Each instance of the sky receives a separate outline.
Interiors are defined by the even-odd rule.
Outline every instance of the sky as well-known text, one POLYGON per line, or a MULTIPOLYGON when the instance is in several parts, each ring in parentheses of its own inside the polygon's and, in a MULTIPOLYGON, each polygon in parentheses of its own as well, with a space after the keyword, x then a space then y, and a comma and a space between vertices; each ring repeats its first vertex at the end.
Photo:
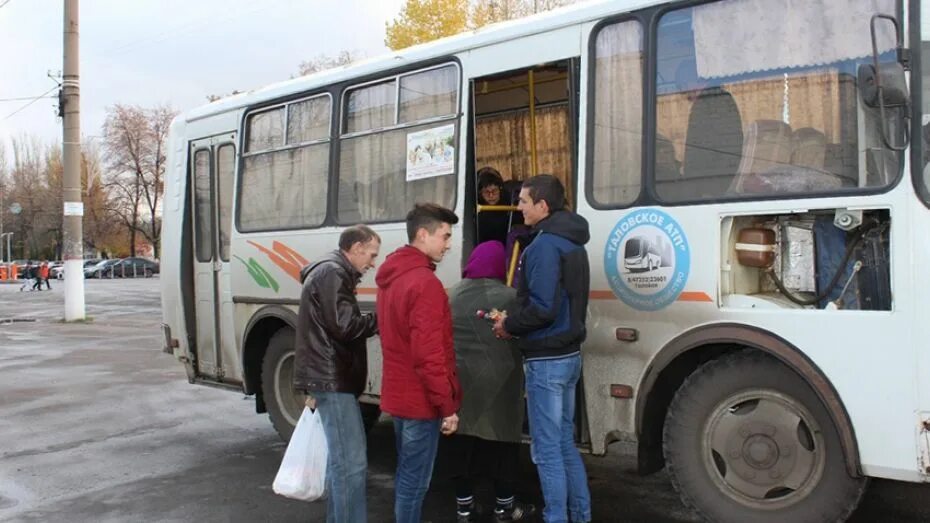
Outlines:
MULTIPOLYGON (((169 105, 180 112, 207 103, 206 96, 250 89, 289 78, 297 72, 299 62, 349 49, 367 58, 389 52, 383 43, 385 23, 397 15, 404 0, 80 0, 80 46, 81 129, 84 142, 99 140, 107 106, 115 104, 169 105)), ((50 90, 48 96, 56 95, 56 84, 47 74, 59 75, 62 65, 63 0, 0 0, 0 144, 9 148, 10 138, 31 135, 46 143, 61 142, 61 124, 56 115, 56 98, 42 98, 23 109, 30 99, 50 90), (27 98, 23 100, 3 101, 12 98, 27 98)))

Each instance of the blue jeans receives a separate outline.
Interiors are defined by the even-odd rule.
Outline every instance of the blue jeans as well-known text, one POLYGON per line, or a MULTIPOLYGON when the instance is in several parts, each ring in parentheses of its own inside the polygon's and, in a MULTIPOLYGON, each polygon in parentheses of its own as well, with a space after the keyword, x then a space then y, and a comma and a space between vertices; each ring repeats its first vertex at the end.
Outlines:
POLYGON ((437 450, 440 431, 441 419, 420 420, 394 417, 394 425, 398 460, 395 478, 395 515, 396 523, 421 523, 422 504, 430 483, 437 450))
POLYGON ((573 434, 576 388, 581 372, 581 359, 580 354, 560 359, 527 361, 525 365, 526 387, 531 442, 531 457, 537 468, 545 503, 543 518, 546 523, 561 523, 570 521, 578 523, 591 521, 591 502, 586 473, 580 454, 575 445, 573 434))
POLYGON ((328 494, 326 523, 365 523, 367 516, 366 498, 367 462, 367 445, 365 432, 357 399, 353 394, 333 392, 314 392, 313 396, 316 400, 329 450, 327 463, 326 484, 328 494))

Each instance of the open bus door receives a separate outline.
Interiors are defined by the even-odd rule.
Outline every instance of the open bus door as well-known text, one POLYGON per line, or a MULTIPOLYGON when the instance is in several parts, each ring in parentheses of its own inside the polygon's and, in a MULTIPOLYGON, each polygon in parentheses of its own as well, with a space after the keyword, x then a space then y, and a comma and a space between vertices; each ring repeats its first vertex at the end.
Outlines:
POLYGON ((193 273, 196 333, 194 354, 197 377, 207 381, 224 382, 226 376, 242 375, 235 369, 239 365, 233 335, 233 311, 229 257, 229 246, 232 223, 231 210, 235 164, 235 132, 196 140, 190 143, 190 162, 191 214, 193 249, 193 273))

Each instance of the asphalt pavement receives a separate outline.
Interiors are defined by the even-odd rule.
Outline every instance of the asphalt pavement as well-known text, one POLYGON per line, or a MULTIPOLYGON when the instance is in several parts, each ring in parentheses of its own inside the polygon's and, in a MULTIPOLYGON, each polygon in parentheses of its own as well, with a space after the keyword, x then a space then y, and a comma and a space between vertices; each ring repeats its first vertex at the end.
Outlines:
MULTIPOLYGON (((63 324, 63 284, 53 281, 51 291, 19 293, 19 285, 0 285, 0 521, 75 521, 322 522, 325 512, 323 504, 292 501, 273 494, 271 484, 285 448, 265 415, 254 414, 254 400, 236 393, 189 384, 179 363, 161 351, 159 287, 157 278, 133 280, 90 280, 86 282, 87 323, 63 324)), ((586 457, 593 500, 594 521, 669 523, 698 521, 681 503, 663 472, 643 478, 635 474, 635 459, 615 444, 607 457, 586 457)), ((893 521, 902 522, 930 521, 930 486, 875 480, 851 522, 893 521)), ((391 423, 384 417, 369 435, 369 522, 390 522, 393 499, 394 444, 391 423)), ((423 517, 433 522, 454 521, 454 495, 444 458, 439 459, 423 517)), ((540 496, 535 473, 526 448, 522 449, 520 497, 539 504, 540 496)), ((491 499, 490 485, 484 484, 477 495, 491 499)))

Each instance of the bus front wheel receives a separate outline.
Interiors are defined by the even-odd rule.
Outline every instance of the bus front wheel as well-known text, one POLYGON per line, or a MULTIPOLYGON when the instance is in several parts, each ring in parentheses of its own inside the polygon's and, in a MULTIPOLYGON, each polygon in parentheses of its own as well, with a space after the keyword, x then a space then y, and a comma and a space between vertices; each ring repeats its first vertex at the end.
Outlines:
POLYGON ((305 401, 305 395, 295 390, 293 385, 294 379, 294 331, 288 328, 284 328, 277 331, 269 340, 262 367, 262 388, 263 396, 270 419, 276 431, 285 441, 289 440, 303 409, 305 401))
POLYGON ((814 391, 801 376, 775 359, 757 351, 739 351, 706 363, 687 378, 675 395, 666 417, 663 436, 665 457, 672 482, 684 502, 707 520, 722 522, 773 522, 820 523, 844 521, 860 502, 867 480, 848 475, 838 432, 828 412, 814 391))

